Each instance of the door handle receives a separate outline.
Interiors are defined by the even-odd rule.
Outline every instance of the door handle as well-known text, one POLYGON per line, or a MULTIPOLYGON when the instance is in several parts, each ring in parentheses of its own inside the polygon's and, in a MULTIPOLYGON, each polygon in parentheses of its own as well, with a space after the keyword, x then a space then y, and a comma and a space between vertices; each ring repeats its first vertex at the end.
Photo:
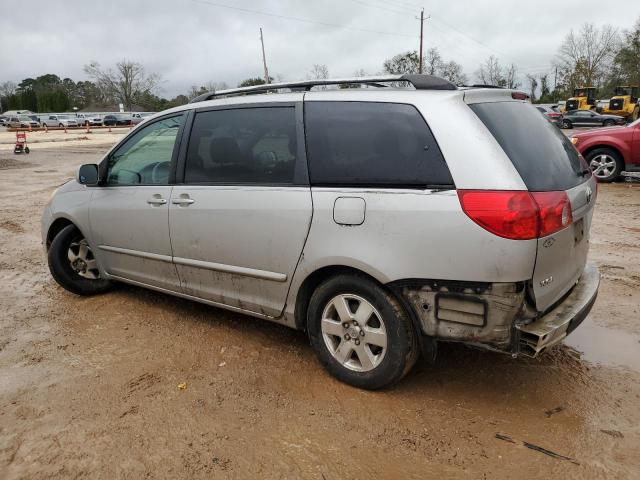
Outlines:
POLYGON ((192 199, 187 196, 188 197, 180 197, 172 199, 172 203, 178 205, 183 206, 187 206, 196 202, 192 199))
POLYGON ((161 197, 161 196, 157 194, 151 197, 152 198, 147 199, 147 203, 151 205, 163 205, 167 203, 167 200, 161 197))

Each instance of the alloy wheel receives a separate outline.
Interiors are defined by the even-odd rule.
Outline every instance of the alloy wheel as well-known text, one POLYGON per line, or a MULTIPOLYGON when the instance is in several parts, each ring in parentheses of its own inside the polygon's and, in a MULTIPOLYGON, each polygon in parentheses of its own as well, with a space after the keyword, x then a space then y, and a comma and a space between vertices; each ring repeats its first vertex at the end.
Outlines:
POLYGON ((81 277, 93 280, 100 278, 97 262, 85 238, 72 242, 69 246, 67 255, 72 269, 81 277))
POLYGON ((384 322, 379 312, 369 301, 355 294, 340 294, 331 299, 324 308, 321 321, 321 329, 325 345, 335 360, 348 369, 359 372, 371 371, 381 363, 386 353, 388 338, 384 322))
POLYGON ((600 179, 608 179, 612 175, 616 168, 616 160, 612 156, 605 154, 601 154, 594 157, 590 160, 590 167, 594 175, 595 176, 600 179))

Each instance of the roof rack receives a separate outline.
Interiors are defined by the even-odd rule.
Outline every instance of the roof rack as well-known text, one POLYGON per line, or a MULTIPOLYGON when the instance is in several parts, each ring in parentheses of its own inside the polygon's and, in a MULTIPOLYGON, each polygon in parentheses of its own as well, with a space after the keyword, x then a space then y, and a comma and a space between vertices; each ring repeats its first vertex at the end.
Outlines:
POLYGON ((378 87, 385 87, 384 83, 399 82, 406 82, 411 84, 417 90, 457 90, 456 85, 442 78, 434 76, 421 74, 403 74, 399 75, 393 75, 336 79, 322 79, 280 83, 265 84, 247 87, 236 88, 212 92, 208 92, 192 99, 189 103, 195 103, 225 96, 261 93, 285 89, 289 89, 293 91, 308 91, 312 88, 317 86, 334 85, 344 85, 363 84, 378 87))

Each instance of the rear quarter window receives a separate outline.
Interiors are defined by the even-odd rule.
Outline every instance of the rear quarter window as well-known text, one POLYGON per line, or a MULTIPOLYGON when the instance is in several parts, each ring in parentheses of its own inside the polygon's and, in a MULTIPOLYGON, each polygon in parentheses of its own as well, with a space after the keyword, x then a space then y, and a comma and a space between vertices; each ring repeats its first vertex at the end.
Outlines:
POLYGON ((580 184, 590 176, 590 172, 577 151, 560 129, 549 122, 532 106, 525 102, 503 102, 479 103, 469 105, 504 150, 530 191, 544 191, 567 190, 580 184))
POLYGON ((445 161, 432 133, 417 109, 412 105, 388 103, 365 102, 305 101, 304 113, 310 177, 312 185, 362 186, 375 186, 407 188, 453 188, 453 181, 445 161))

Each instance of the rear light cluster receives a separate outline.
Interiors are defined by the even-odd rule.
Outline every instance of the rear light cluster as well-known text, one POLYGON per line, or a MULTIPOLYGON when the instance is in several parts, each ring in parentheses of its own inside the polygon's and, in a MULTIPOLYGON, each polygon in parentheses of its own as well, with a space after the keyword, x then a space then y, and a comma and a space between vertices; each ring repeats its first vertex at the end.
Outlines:
POLYGON ((554 233, 566 227, 572 223, 572 213, 571 204, 567 195, 562 191, 540 192, 515 191, 457 190, 463 211, 475 222, 485 229, 499 236, 510 239, 521 240, 540 238, 554 233))

